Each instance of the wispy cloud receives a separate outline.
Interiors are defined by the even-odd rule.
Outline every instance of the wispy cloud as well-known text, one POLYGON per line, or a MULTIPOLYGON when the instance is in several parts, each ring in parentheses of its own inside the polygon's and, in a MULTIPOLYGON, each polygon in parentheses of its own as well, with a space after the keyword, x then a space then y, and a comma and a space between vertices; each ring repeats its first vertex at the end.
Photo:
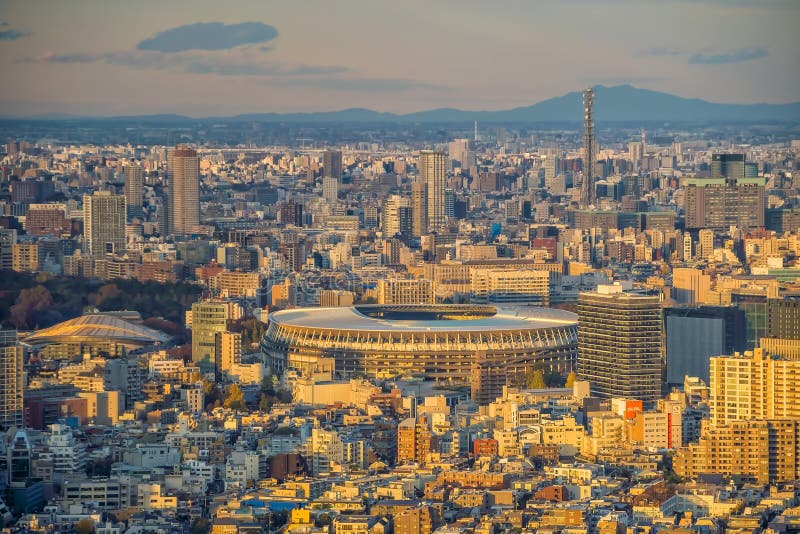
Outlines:
POLYGON ((303 87, 348 92, 381 93, 403 92, 412 90, 432 92, 441 92, 450 91, 449 87, 402 78, 384 78, 349 76, 329 76, 327 77, 297 78, 288 78, 272 79, 264 81, 265 85, 278 86, 303 87))
POLYGON ((683 52, 679 50, 665 48, 663 47, 655 47, 643 51, 642 55, 654 57, 673 57, 678 56, 683 54, 683 52))
POLYGON ((103 63, 141 69, 181 71, 196 74, 210 74, 224 76, 306 76, 341 73, 347 71, 346 67, 338 66, 288 65, 264 60, 261 55, 249 53, 233 55, 228 54, 202 53, 193 52, 169 54, 154 52, 135 51, 125 52, 59 54, 49 53, 33 58, 24 58, 20 62, 66 64, 103 63))
POLYGON ((747 48, 717 53, 705 54, 707 53, 695 53, 689 57, 689 64, 697 64, 716 65, 721 64, 736 63, 764 58, 768 57, 768 50, 762 47, 747 48))
POLYGON ((581 80, 582 83, 592 85, 614 85, 637 84, 645 84, 659 82, 664 80, 664 77, 658 76, 612 76, 603 78, 593 77, 583 77, 581 80))
MULTIPOLYGON (((10 41, 17 40, 30 35, 30 32, 11 29, 0 31, 0 40, 5 41, 10 41)), ((0 26, 6 27, 9 23, 3 22, 0 26)))
POLYGON ((145 51, 172 52, 178 52, 192 50, 225 50, 245 45, 268 42, 276 38, 278 34, 277 28, 260 22, 246 22, 227 25, 219 21, 209 23, 196 23, 177 27, 160 32, 149 38, 138 43, 137 49, 145 51))

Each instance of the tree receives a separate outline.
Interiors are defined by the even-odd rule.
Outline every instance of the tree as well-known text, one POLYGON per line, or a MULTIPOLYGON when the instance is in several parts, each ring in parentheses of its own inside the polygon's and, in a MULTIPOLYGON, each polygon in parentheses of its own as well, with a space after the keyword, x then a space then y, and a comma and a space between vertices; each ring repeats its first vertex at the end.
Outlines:
POLYGON ((51 294, 45 286, 41 285, 37 285, 32 288, 21 290, 15 304, 10 308, 10 323, 19 329, 28 329, 36 326, 42 314, 49 311, 53 305, 53 299, 51 294))
POLYGON ((541 370, 537 369, 531 369, 526 376, 526 384, 527 388, 532 389, 543 389, 547 387, 544 378, 544 374, 541 370))
POLYGON ((77 522, 74 526, 74 530, 76 534, 92 534, 95 530, 95 525, 93 520, 89 518, 83 518, 77 522))
POLYGON ((575 371, 571 371, 567 377, 565 385, 566 388, 572 388, 576 379, 575 371))
POLYGON ((244 396, 240 386, 237 384, 232 384, 228 390, 228 394, 224 402, 224 407, 235 410, 240 410, 245 407, 244 396))
POLYGON ((202 517, 197 517, 192 523, 190 527, 189 534, 206 534, 209 532, 211 525, 209 520, 202 517))

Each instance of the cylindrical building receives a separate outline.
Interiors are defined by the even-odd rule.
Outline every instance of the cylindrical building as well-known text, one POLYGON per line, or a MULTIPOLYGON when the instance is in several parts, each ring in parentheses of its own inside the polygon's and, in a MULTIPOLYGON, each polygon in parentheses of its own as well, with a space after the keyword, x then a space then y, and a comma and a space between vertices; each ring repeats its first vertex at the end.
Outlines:
POLYGON ((338 377, 367 376, 376 378, 417 377, 440 381, 472 382, 473 398, 480 402, 499 392, 503 385, 521 385, 527 373, 534 367, 564 373, 573 370, 577 354, 577 315, 566 311, 537 307, 498 308, 491 306, 461 305, 365 305, 352 307, 291 309, 270 314, 268 329, 262 341, 262 351, 267 354, 274 372, 281 373, 288 369, 313 370, 322 359, 331 359, 338 377))

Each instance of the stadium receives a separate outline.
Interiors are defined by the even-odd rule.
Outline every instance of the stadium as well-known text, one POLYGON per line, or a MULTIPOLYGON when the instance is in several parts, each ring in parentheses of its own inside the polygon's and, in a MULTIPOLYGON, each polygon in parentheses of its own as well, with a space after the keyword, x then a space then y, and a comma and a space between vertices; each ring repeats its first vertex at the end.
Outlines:
POLYGON ((313 370, 322 358, 332 359, 337 377, 367 376, 377 378, 417 377, 439 381, 465 381, 489 374, 507 384, 515 383, 534 367, 565 373, 573 370, 577 352, 577 315, 563 310, 537 307, 519 307, 499 308, 492 306, 460 305, 361 305, 352 307, 291 309, 270 313, 267 331, 262 341, 262 348, 276 374, 288 369, 313 370))
POLYGON ((37 331, 22 340, 46 359, 73 359, 84 354, 101 355, 118 357, 127 352, 141 348, 166 344, 171 341, 171 337, 164 333, 122 318, 124 317, 138 320, 138 313, 110 312, 83 315, 37 331))

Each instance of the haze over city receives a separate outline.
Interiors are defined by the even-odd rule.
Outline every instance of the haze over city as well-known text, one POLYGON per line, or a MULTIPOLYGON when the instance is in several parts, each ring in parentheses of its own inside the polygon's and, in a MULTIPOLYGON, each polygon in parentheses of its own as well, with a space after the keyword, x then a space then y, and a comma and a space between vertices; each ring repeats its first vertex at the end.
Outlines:
POLYGON ((792 0, 332 1, 0 1, 0 533, 12 534, 798 534, 800 528, 800 2, 792 0))
POLYGON ((615 85, 628 83, 681 96, 728 103, 782 103, 800 101, 800 41, 796 32, 800 5, 792 0, 691 0, 671 2, 518 1, 488 2, 467 0, 389 2, 327 1, 277 2, 250 1, 216 2, 110 2, 80 0, 67 2, 2 2, 0 37, 0 66, 5 74, 0 109, 4 117, 61 113, 94 116, 175 113, 198 117, 260 112, 331 110, 361 106, 381 111, 408 112, 440 107, 471 109, 506 109, 530 104, 596 84, 615 85))

